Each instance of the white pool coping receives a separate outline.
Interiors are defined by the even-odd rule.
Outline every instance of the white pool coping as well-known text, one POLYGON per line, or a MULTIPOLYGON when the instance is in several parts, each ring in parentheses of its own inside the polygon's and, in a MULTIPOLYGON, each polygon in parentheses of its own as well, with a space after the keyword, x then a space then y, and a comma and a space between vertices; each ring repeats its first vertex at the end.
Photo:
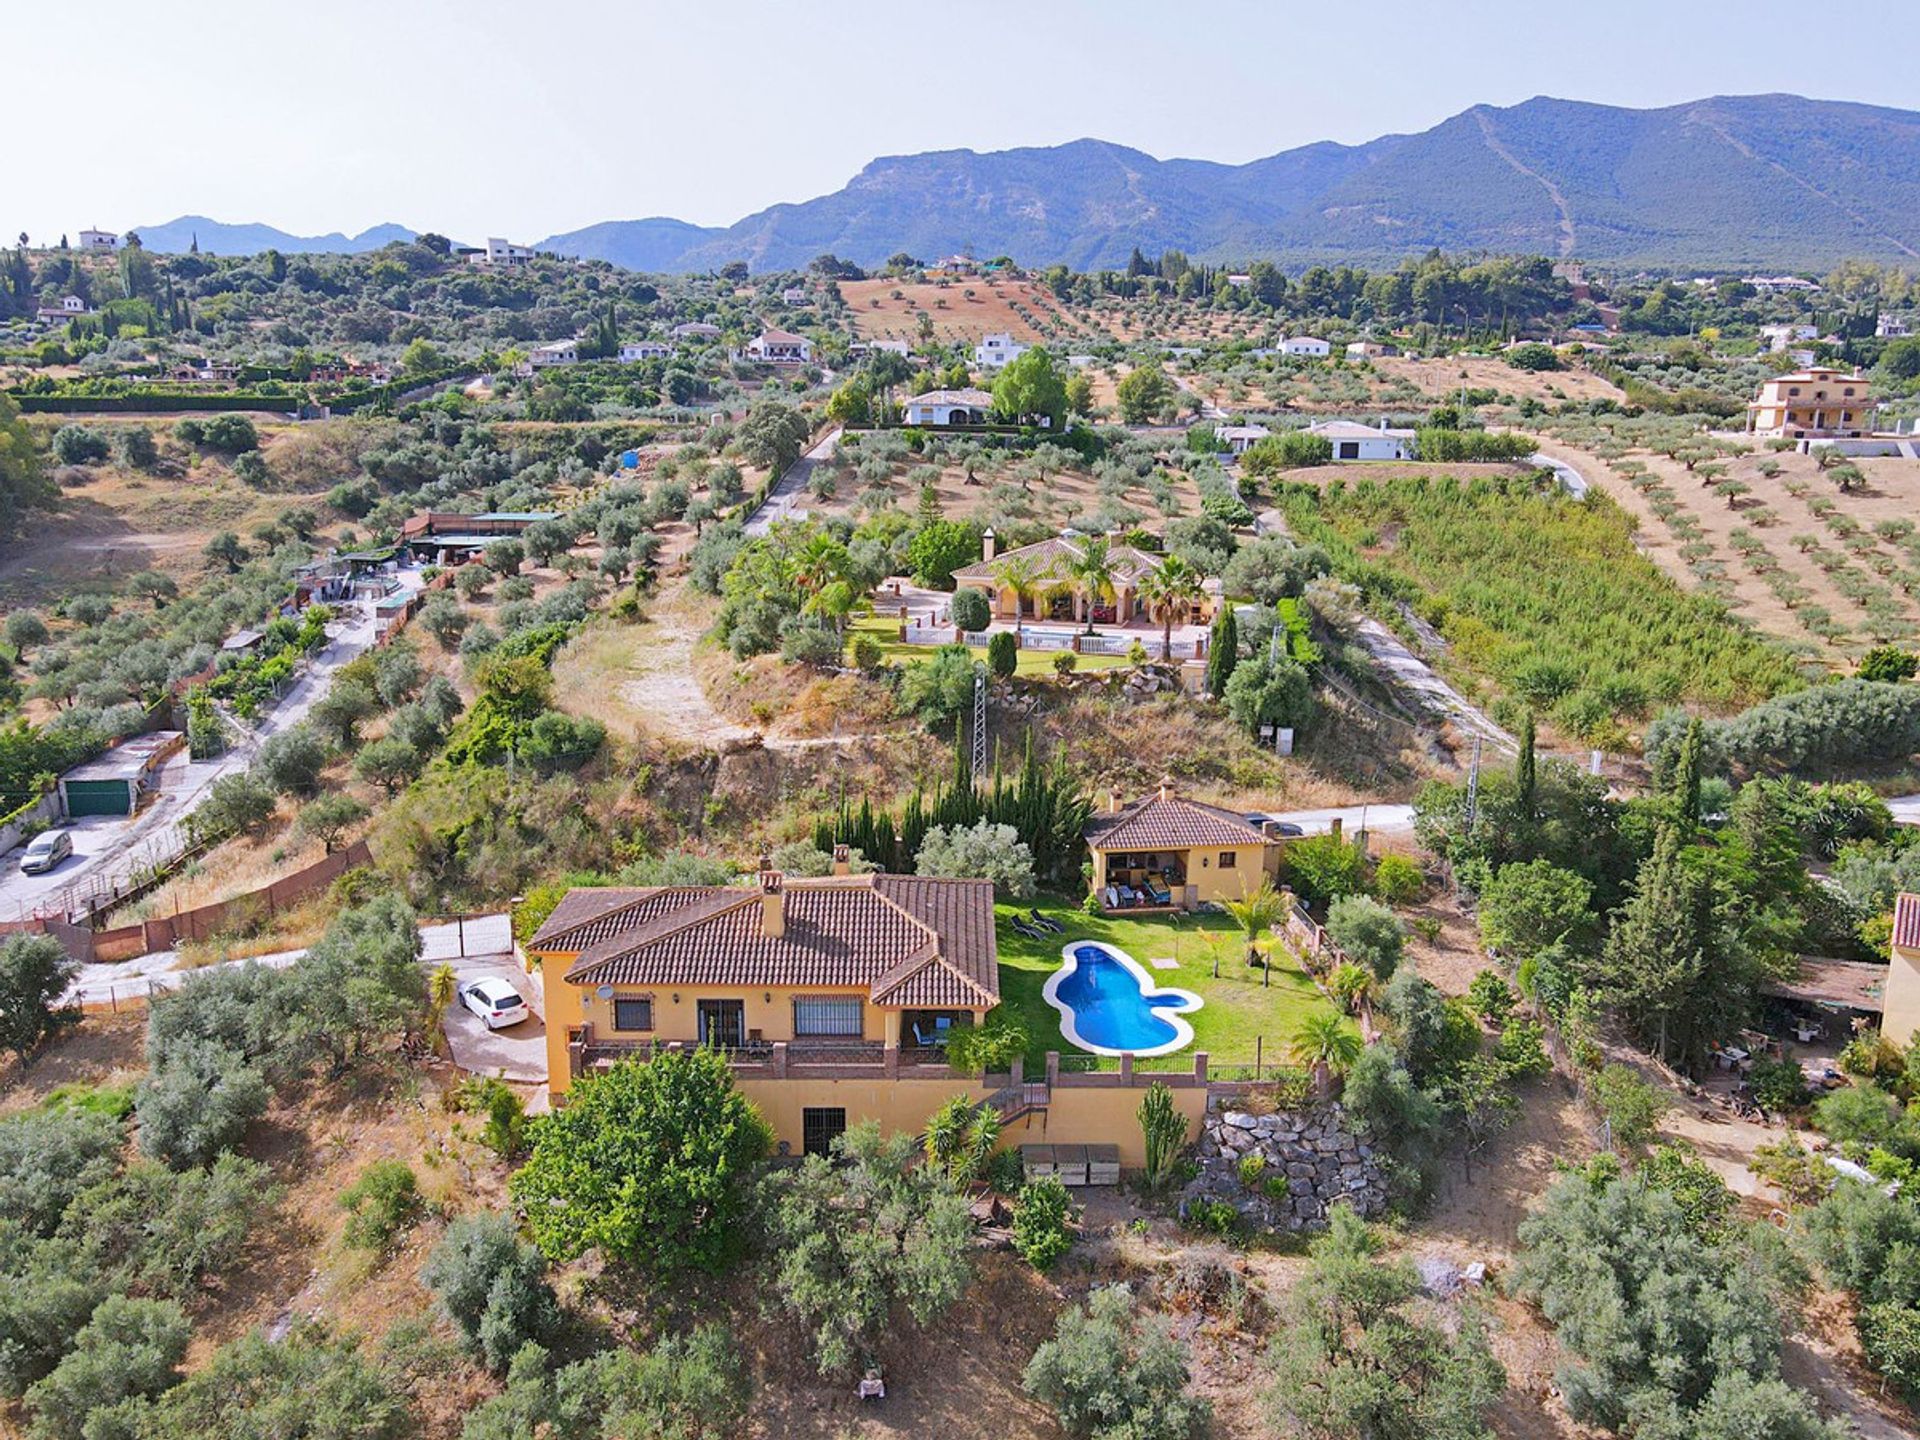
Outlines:
POLYGON ((1126 952, 1104 941, 1081 939, 1067 942, 1062 949, 1063 965, 1046 979, 1042 998, 1060 1014, 1062 1035, 1072 1044, 1088 1052, 1108 1056, 1132 1055, 1150 1057, 1173 1053, 1193 1043, 1195 1031, 1185 1017, 1205 1004, 1202 996, 1183 988, 1159 986, 1140 963, 1126 952), (1174 1039, 1154 1047, 1130 1050, 1111 1047, 1086 1040, 1078 1032, 1076 1010, 1057 996, 1058 988, 1079 969, 1075 950, 1089 947, 1099 950, 1125 968, 1139 984, 1142 1002, 1164 999, 1184 1001, 1180 1011, 1156 1010, 1157 1015, 1175 1029, 1174 1039))

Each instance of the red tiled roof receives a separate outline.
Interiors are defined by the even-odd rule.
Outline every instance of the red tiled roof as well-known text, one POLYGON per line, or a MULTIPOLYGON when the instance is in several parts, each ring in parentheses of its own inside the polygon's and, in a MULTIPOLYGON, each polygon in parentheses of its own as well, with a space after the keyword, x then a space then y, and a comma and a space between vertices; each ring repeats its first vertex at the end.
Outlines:
POLYGON ((582 889, 571 890, 528 946, 534 951, 578 953, 565 978, 574 984, 866 986, 875 1004, 936 1008, 992 1006, 999 996, 991 882, 870 875, 788 880, 784 889, 785 927, 779 936, 765 933, 761 892, 750 888, 582 889))
POLYGON ((1912 893, 1901 893, 1897 898, 1894 915, 1893 944, 1899 948, 1920 951, 1920 896, 1912 893))
POLYGON ((1266 843, 1266 837, 1260 829, 1233 812, 1170 795, 1163 797, 1157 792, 1122 807, 1118 812, 1097 814, 1088 821, 1083 832, 1090 846, 1102 850, 1154 850, 1214 846, 1237 846, 1266 843))

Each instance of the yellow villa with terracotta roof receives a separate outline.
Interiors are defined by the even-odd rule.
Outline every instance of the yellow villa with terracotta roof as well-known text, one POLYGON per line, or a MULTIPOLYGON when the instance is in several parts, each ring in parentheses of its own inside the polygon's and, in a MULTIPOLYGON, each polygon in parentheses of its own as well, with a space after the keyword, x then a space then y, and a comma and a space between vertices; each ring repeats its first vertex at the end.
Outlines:
POLYGON ((978 1024, 1001 1000, 993 891, 989 880, 846 873, 844 851, 828 877, 791 878, 763 869, 755 886, 570 889, 525 947, 529 962, 542 970, 551 1095, 563 1104, 570 1086, 625 1060, 644 1060, 663 1050, 707 1045, 727 1052, 736 1086, 766 1117, 784 1154, 824 1152, 850 1124, 876 1120, 888 1132, 920 1133, 933 1112, 957 1094, 992 1105, 1001 1117, 1004 1143, 1115 1145, 1123 1164, 1142 1163, 1137 1089, 1151 1078, 1170 1084, 1180 1110, 1196 1125, 1205 1103, 1207 1056, 1198 1052, 1191 1073, 1134 1077, 1128 1063, 1119 1074, 1060 1074, 1057 1052, 1048 1052, 1045 1076, 1027 1077, 1020 1059, 1005 1073, 974 1075, 948 1066, 944 1045, 954 1028, 978 1024))
POLYGON ((1882 1032, 1886 1038, 1901 1046, 1910 1045, 1920 1033, 1920 895, 1902 892, 1896 899, 1889 970, 1885 986, 1882 1032))

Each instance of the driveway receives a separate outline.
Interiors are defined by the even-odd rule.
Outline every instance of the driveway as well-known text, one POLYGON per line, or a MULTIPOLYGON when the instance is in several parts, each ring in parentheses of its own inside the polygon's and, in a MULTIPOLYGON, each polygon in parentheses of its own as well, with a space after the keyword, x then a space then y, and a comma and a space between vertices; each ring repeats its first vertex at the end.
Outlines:
POLYGON ((745 522, 745 534, 752 536, 765 535, 774 522, 804 519, 806 512, 801 504, 808 493, 807 489, 816 465, 831 460, 837 451, 842 431, 838 425, 802 454, 776 483, 765 500, 745 522))
POLYGON ((1414 827, 1414 813, 1412 805, 1392 804, 1375 804, 1289 812, 1271 812, 1274 820, 1299 825, 1306 835, 1327 834, 1337 818, 1347 834, 1363 828, 1373 834, 1410 833, 1414 827))
MULTIPOLYGON (((443 963, 452 965, 459 984, 488 975, 506 979, 527 1001, 532 1018, 495 1032, 456 1001, 444 1016, 443 1025, 455 1065, 469 1072, 529 1083, 545 1083, 548 1071, 544 1018, 544 995, 539 975, 525 972, 513 953, 510 919, 503 913, 421 925, 421 965, 431 971, 443 963)), ((290 966, 307 952, 296 950, 222 962, 214 966, 182 970, 178 953, 169 949, 119 963, 86 965, 62 1001, 95 1009, 113 1009, 179 989, 189 975, 205 970, 257 963, 276 969, 290 966)))
POLYGON ((1437 674, 1380 622, 1369 617, 1359 621, 1354 633, 1391 684, 1408 696, 1417 708, 1438 719, 1449 720, 1469 736, 1478 736, 1500 751, 1517 755, 1519 743, 1437 674))
MULTIPOLYGON (((133 877, 170 863, 188 847, 185 824, 219 778, 247 770, 264 740, 302 721, 329 686, 336 670, 371 647, 378 631, 371 605, 355 602, 342 607, 328 630, 329 642, 311 656, 275 707, 253 728, 230 721, 234 741, 224 753, 209 760, 193 761, 183 751, 162 767, 157 795, 132 817, 85 817, 67 824, 74 843, 74 857, 42 875, 23 875, 18 868, 18 850, 0 856, 0 919, 19 919, 42 913, 81 914, 91 909, 94 898, 105 899, 130 887, 133 877)), ((405 570, 397 576, 404 589, 417 589, 423 584, 418 570, 405 570)))

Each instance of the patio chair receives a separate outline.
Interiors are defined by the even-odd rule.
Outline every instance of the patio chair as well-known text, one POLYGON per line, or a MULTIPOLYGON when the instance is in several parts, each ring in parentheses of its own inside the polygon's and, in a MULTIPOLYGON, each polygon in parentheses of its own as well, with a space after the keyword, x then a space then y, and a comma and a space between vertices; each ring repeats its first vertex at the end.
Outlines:
POLYGON ((1026 938, 1038 940, 1044 938, 1044 933, 1027 924, 1016 915, 1010 919, 1010 925, 1016 933, 1026 938))
POLYGON ((1033 923, 1045 931, 1053 933, 1062 933, 1065 929, 1064 925, 1048 916, 1044 915, 1035 908, 1030 908, 1029 913, 1033 923))
POLYGON ((1172 892, 1165 884, 1154 878, 1150 877, 1143 882, 1145 890, 1152 903, 1163 906, 1168 905, 1172 902, 1172 892))
POLYGON ((1117 909, 1121 907, 1121 901, 1118 889, 1112 885, 1105 888, 1104 896, 1107 908, 1112 909, 1117 909))

